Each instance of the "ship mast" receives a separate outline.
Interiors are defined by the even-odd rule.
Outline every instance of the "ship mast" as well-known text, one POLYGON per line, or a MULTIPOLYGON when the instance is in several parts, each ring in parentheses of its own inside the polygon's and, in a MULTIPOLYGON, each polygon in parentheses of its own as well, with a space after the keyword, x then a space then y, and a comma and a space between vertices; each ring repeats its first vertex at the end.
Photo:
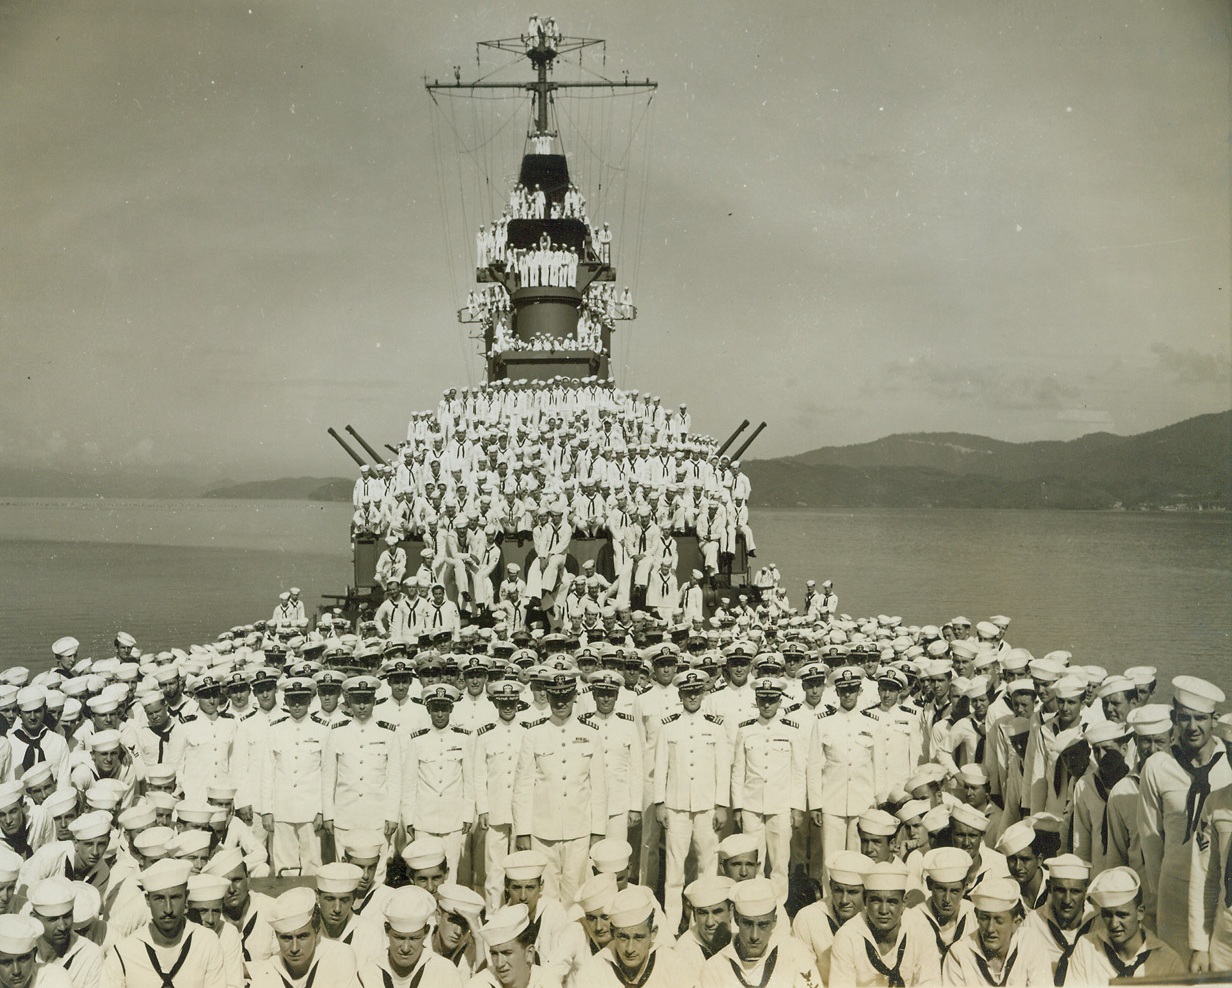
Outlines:
POLYGON ((611 262, 611 233, 606 223, 592 228, 581 194, 571 182, 565 154, 554 153, 551 111, 557 91, 602 89, 611 92, 654 92, 656 82, 606 79, 559 81, 551 77, 558 58, 606 43, 601 39, 565 37, 556 29, 554 20, 533 15, 524 36, 479 42, 479 46, 527 57, 534 70, 534 78, 524 81, 478 79, 463 82, 456 66, 454 82, 424 81, 429 94, 463 90, 473 94, 496 90, 524 90, 530 94, 531 118, 527 134, 532 150, 523 156, 519 179, 504 215, 481 228, 476 243, 476 281, 483 287, 468 294, 468 306, 458 312, 461 322, 481 324, 489 381, 509 377, 543 379, 555 377, 607 376, 611 334, 616 321, 635 318, 630 297, 615 292, 616 271, 611 262))

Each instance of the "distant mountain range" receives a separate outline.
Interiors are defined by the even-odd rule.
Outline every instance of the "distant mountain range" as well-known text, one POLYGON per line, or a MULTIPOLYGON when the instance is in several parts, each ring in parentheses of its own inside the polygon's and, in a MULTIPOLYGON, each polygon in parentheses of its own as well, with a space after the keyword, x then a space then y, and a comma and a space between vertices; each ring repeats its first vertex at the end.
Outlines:
MULTIPOLYGON (((1161 510, 1232 510, 1232 410, 1194 417, 1159 430, 1126 437, 1097 432, 1071 441, 1011 443, 974 435, 951 433, 896 434, 870 443, 816 449, 794 456, 744 462, 753 484, 755 506, 866 507, 966 507, 1161 510)), ((241 483, 223 479, 206 484, 172 468, 164 472, 32 470, 0 466, 0 497, 191 497, 333 501, 350 501, 353 477, 292 477, 241 483)))
POLYGON ((746 462, 757 505, 833 507, 979 507, 1102 509, 1232 509, 1232 414, 1231 410, 1195 417, 1158 430, 1126 437, 1096 432, 1071 441, 1010 443, 974 435, 950 433, 897 434, 866 444, 819 448, 796 456, 746 462))

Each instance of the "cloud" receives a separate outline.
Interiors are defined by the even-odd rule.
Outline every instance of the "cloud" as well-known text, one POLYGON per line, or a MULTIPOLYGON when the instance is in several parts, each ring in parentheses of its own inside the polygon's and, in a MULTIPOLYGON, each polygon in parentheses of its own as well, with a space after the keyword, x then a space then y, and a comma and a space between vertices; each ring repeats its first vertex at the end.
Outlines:
POLYGON ((903 388, 942 402, 978 403, 1001 409, 1028 410, 1063 408, 1079 402, 1082 392, 1076 385, 1054 373, 1007 372, 1005 368, 991 365, 977 366, 949 363, 931 356, 890 361, 884 367, 882 373, 866 382, 865 392, 883 395, 903 388))
POLYGON ((1159 369, 1175 383, 1190 385, 1220 385, 1226 387, 1232 382, 1232 357, 1226 354, 1204 354, 1193 348, 1180 349, 1164 343, 1153 344, 1151 350, 1156 356, 1159 369))

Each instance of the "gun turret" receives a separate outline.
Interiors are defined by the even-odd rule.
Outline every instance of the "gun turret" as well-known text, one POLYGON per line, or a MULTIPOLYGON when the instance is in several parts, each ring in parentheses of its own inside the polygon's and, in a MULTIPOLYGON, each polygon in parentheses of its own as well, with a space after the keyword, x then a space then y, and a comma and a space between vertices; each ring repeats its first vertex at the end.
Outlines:
POLYGON ((763 421, 731 457, 732 460, 739 459, 766 427, 767 423, 763 421))
POLYGON ((370 445, 364 440, 352 426, 348 424, 344 428, 352 437, 356 439, 359 443, 376 462, 382 465, 388 465, 386 460, 370 445))
POLYGON ((745 419, 721 446, 720 446, 715 455, 722 456, 728 448, 735 440, 750 424, 749 420, 745 419))
POLYGON ((356 453, 336 431, 333 427, 329 427, 327 431, 353 460, 358 466, 367 466, 370 465, 356 453))

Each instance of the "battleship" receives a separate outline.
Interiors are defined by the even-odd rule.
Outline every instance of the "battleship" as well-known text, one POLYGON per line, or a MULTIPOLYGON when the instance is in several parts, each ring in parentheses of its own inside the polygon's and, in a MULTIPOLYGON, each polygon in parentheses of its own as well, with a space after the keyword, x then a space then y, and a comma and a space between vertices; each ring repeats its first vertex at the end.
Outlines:
MULTIPOLYGON (((609 79, 595 73, 572 81, 561 78, 558 67, 606 44, 602 39, 563 36, 552 20, 535 17, 524 35, 480 42, 477 49, 530 69, 529 78, 494 80, 489 73, 467 82, 455 66, 452 80, 424 80, 431 98, 523 95, 525 138, 519 171, 508 185, 504 209, 481 224, 475 241, 475 282, 457 316, 483 350, 486 380, 476 388, 447 389, 437 410, 413 413, 405 438, 374 447, 348 423, 345 438, 332 426, 328 432, 359 468, 351 537, 353 568, 346 591, 323 595, 322 607, 353 623, 370 617, 383 599, 388 575, 379 572, 383 553, 402 551, 413 573, 426 548, 433 553, 428 568, 462 610, 463 621, 491 623, 491 614, 471 603, 490 599, 511 565, 527 576, 537 569, 532 515, 498 526, 499 559, 478 578, 491 584, 477 590, 463 566, 452 565, 439 533, 427 533, 404 504, 422 492, 422 480, 434 460, 450 465, 446 453, 456 421, 479 425, 467 439, 467 452, 484 472, 482 460, 513 426, 508 416, 494 417, 493 399, 535 393, 602 395, 598 435, 622 434, 618 444, 605 443, 604 456, 617 444, 633 459, 663 456, 663 463, 639 497, 656 505, 655 522, 670 532, 673 577, 681 584, 698 572, 704 615, 743 595, 756 602, 761 591, 750 583, 750 529, 732 520, 709 558, 695 515, 704 510, 695 474, 672 476, 672 464, 703 462, 709 475, 720 470, 730 491, 730 468, 766 427, 743 420, 723 443, 681 428, 670 406, 615 381, 612 342, 620 324, 639 316, 628 289, 618 290, 610 222, 596 222, 571 173, 560 130, 557 98, 575 91, 602 98, 655 93, 653 80, 609 79), (664 417, 663 428, 626 434, 628 409, 664 417), (399 491, 412 491, 399 505, 399 491)), ((565 509, 573 528, 561 565, 563 578, 531 601, 529 620, 546 616, 572 575, 597 574, 606 586, 618 587, 629 567, 611 525, 588 524, 565 509)), ((602 477, 555 463, 539 464, 548 475, 533 485, 543 511, 550 498, 565 504, 578 488, 601 495, 602 477)), ((475 516, 480 533, 487 520, 478 500, 500 498, 503 481, 490 475, 488 486, 470 485, 458 514, 475 516)), ((620 592, 622 607, 646 607, 644 588, 638 582, 620 592)), ((448 505, 457 493, 450 482, 436 495, 448 505)), ((572 434, 556 423, 566 453, 572 434)), ((508 459, 506 445, 489 464, 508 459)))

